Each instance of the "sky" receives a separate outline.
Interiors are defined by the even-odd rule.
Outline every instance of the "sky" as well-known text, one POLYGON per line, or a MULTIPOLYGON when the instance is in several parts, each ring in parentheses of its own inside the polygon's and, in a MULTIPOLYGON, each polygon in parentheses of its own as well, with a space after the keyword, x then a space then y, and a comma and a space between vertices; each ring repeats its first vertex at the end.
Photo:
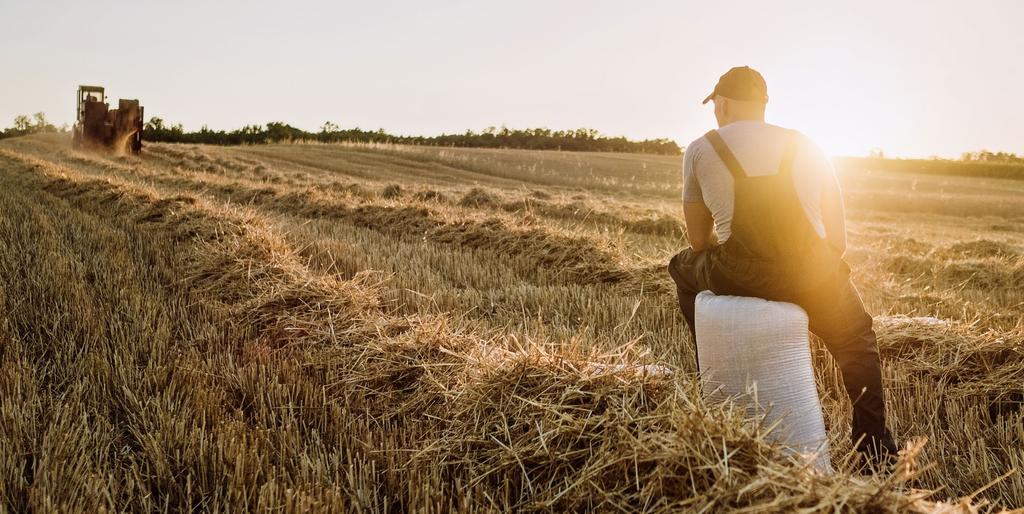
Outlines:
POLYGON ((945 1, 874 0, 709 1, 397 1, 134 1, 0 1, 0 128, 13 125, 14 116, 42 111, 56 124, 74 122, 74 93, 79 84, 103 85, 111 98, 140 98, 148 117, 157 116, 188 129, 229 129, 280 120, 307 130, 317 130, 325 121, 400 134, 433 135, 496 126, 598 129, 603 134, 635 138, 670 138, 684 145, 715 126, 712 105, 700 105, 721 74, 733 66, 748 65, 763 73, 769 88, 768 122, 804 131, 832 155, 865 155, 873 148, 902 157, 954 156, 983 149, 1024 154, 1024 2, 1013 0, 945 1))

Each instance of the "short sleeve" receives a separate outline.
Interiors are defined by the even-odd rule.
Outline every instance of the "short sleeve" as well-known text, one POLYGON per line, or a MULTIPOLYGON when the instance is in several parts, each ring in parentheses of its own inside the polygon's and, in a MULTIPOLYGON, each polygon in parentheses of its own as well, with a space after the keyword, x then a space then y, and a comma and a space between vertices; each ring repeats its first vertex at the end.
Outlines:
POLYGON ((696 164, 698 160, 697 144, 691 144, 684 153, 683 160, 683 193, 682 197, 684 202, 699 203, 703 203, 703 195, 696 173, 696 164))
POLYGON ((805 165, 811 169, 819 170, 821 174, 834 180, 836 177, 836 173, 830 158, 821 147, 802 133, 800 138, 801 142, 800 151, 797 158, 805 165))

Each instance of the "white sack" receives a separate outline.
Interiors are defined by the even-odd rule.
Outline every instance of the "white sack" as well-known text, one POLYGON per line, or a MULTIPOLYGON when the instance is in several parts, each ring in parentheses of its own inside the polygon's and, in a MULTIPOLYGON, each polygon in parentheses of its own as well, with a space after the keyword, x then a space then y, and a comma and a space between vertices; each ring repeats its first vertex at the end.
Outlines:
POLYGON ((831 472, 830 456, 821 407, 815 384, 809 345, 807 314, 796 304, 769 301, 757 298, 717 295, 704 290, 696 296, 695 327, 703 392, 711 399, 736 398, 736 403, 747 408, 750 415, 766 414, 766 424, 780 423, 768 436, 802 454, 817 454, 816 467, 823 472, 831 472))

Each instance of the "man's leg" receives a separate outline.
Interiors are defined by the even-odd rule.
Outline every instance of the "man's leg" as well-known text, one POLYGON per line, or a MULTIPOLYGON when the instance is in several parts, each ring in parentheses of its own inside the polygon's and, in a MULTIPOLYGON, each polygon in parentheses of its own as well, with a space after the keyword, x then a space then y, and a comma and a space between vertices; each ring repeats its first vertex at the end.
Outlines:
POLYGON ((899 450, 886 426, 885 403, 882 388, 880 360, 871 316, 866 312, 859 294, 848 277, 840 277, 836 286, 827 288, 801 299, 800 304, 808 314, 810 330, 821 338, 841 369, 846 390, 853 404, 852 435, 854 443, 861 439, 857 447, 858 451, 867 451, 875 455, 894 454, 899 450))
POLYGON ((678 301, 683 315, 686 320, 696 352, 695 318, 695 297, 701 291, 710 289, 707 278, 708 274, 706 267, 708 262, 706 251, 700 252, 694 252, 690 247, 672 257, 668 266, 668 272, 677 286, 678 301))

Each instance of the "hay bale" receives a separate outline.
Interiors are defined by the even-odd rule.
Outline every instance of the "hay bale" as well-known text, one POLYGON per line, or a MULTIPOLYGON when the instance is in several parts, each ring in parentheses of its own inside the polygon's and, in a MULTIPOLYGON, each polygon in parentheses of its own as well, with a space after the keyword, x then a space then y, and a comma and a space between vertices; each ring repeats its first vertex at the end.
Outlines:
POLYGON ((677 217, 661 214, 654 217, 643 218, 636 220, 631 220, 626 223, 627 228, 632 231, 642 233, 665 236, 683 236, 684 232, 682 223, 677 217))
POLYGON ((393 199, 400 198, 403 193, 401 186, 397 184, 389 184, 385 186, 381 192, 381 197, 387 199, 393 199))
POLYGON ((483 207, 498 207, 500 203, 496 196, 482 188, 474 187, 463 196, 459 202, 459 206, 468 207, 480 208, 483 207))
POLYGON ((776 426, 769 434, 769 438, 791 448, 796 452, 814 456, 814 463, 821 472, 832 472, 828 440, 815 382, 809 343, 807 314, 800 307, 793 304, 736 296, 719 296, 704 290, 696 298, 696 328, 699 365, 706 396, 719 401, 730 398, 744 406, 751 417, 763 416, 767 424, 776 426))
POLYGON ((431 189, 425 189, 427 190, 422 190, 415 193, 414 198, 419 201, 427 201, 441 203, 448 203, 448 197, 444 193, 431 189))
POLYGON ((1012 246, 1004 242, 984 239, 979 239, 971 241, 961 241, 936 251, 934 256, 951 259, 982 259, 992 257, 1001 258, 1014 256, 1018 254, 1017 250, 1012 246))

